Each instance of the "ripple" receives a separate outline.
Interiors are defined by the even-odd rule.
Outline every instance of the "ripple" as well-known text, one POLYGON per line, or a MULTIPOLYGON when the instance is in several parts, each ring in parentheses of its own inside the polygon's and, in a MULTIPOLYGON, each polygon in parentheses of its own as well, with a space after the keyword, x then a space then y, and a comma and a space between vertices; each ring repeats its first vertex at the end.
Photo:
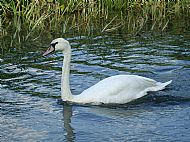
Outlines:
MULTIPOLYGON (((169 80, 173 80, 172 84, 162 91, 151 93, 144 97, 127 104, 121 105, 114 104, 98 106, 79 106, 70 103, 71 107, 68 111, 64 104, 57 103, 56 99, 60 99, 60 91, 62 63, 63 57, 62 53, 55 53, 45 58, 41 56, 43 48, 31 48, 20 51, 16 50, 5 55, 0 55, 0 109, 1 123, 4 124, 0 128, 4 135, 16 141, 27 141, 28 139, 32 141, 46 141, 52 138, 59 141, 66 141, 66 136, 76 140, 99 141, 121 141, 125 140, 134 141, 175 141, 174 136, 178 136, 178 139, 186 140, 188 136, 181 136, 180 133, 185 135, 189 132, 188 127, 190 96, 189 97, 190 58, 189 39, 185 39, 177 35, 166 35, 147 38, 132 37, 122 37, 118 35, 101 35, 90 37, 86 36, 66 38, 70 41, 72 48, 72 61, 70 81, 72 91, 74 95, 80 94, 85 89, 105 78, 113 75, 122 74, 136 74, 155 79, 162 82, 169 80), (63 115, 62 111, 67 111, 63 115), (113 128, 118 130, 113 132, 113 128), (101 137, 103 133, 106 137, 101 137)), ((2 140, 9 140, 5 136, 2 140)), ((149 37, 151 35, 145 35, 145 37, 149 37)))

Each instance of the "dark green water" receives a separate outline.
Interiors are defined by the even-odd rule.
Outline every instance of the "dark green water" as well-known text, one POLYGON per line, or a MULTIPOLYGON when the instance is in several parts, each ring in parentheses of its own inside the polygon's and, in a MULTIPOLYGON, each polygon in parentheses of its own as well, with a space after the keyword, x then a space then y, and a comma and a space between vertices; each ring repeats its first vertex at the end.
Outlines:
POLYGON ((106 35, 89 37, 85 36, 79 37, 65 37, 70 43, 72 47, 71 87, 73 94, 78 94, 93 84, 106 77, 119 74, 136 74, 151 78, 162 82, 173 80, 172 84, 168 86, 165 90, 150 94, 129 104, 114 106, 85 106, 73 105, 60 102, 60 84, 62 61, 63 57, 61 53, 56 53, 45 58, 41 56, 49 42, 45 45, 33 46, 29 43, 25 43, 23 48, 14 50, 1 52, 0 57, 0 142, 15 141, 30 141, 34 142, 45 141, 57 142, 70 141, 77 141, 84 142, 89 141, 93 142, 110 141, 110 142, 119 141, 147 142, 170 141, 181 141, 186 142, 190 141, 190 42, 190 32, 185 32, 182 34, 177 34, 167 33, 160 35, 144 34, 140 36, 128 38, 123 35, 106 35))

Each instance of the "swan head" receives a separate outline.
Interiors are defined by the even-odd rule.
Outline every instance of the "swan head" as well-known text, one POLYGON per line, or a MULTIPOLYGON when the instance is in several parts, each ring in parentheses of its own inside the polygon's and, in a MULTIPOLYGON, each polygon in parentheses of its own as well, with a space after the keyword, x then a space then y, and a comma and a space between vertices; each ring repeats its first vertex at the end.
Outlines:
POLYGON ((63 38, 59 38, 55 39, 51 42, 49 47, 43 54, 43 56, 45 56, 55 51, 62 51, 63 52, 70 48, 70 45, 68 41, 63 38))

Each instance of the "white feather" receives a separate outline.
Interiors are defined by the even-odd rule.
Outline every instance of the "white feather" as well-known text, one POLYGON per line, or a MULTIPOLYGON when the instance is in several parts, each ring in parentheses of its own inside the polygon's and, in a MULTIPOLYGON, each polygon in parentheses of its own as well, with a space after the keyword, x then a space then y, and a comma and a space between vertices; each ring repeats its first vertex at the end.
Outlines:
POLYGON ((72 100, 71 101, 79 103, 92 103, 96 104, 103 103, 109 104, 107 103, 114 103, 123 104, 139 98, 146 95, 148 91, 158 91, 164 89, 167 85, 171 83, 171 81, 164 83, 157 82, 154 80, 147 78, 135 75, 115 75, 117 76, 112 76, 105 79, 85 90, 79 95, 74 96, 72 100))

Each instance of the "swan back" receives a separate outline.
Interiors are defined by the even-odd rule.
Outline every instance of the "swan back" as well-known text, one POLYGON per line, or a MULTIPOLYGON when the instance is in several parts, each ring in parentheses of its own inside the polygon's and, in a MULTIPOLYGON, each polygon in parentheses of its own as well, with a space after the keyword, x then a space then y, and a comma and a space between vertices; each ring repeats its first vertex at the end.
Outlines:
POLYGON ((96 104, 103 103, 107 104, 110 103, 114 103, 123 104, 139 98, 147 94, 147 92, 152 91, 156 91, 164 89, 167 85, 171 83, 171 81, 166 83, 161 83, 151 79, 135 75, 117 75, 115 76, 109 77, 103 80, 92 86, 86 90, 85 90, 79 95, 74 96, 73 100, 74 102, 83 103, 91 103, 96 104))

